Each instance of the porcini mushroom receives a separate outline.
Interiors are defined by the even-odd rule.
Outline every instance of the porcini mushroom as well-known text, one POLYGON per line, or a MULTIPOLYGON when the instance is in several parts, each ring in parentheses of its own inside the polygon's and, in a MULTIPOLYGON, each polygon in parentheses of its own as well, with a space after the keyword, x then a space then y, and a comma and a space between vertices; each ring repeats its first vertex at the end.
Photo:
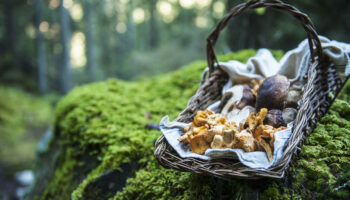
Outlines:
POLYGON ((281 126, 286 126, 286 124, 283 119, 282 114, 282 112, 283 111, 274 109, 275 110, 269 110, 264 120, 264 124, 274 126, 272 127, 277 128, 281 126))
POLYGON ((223 96, 221 101, 220 108, 221 114, 226 117, 228 113, 237 108, 237 109, 241 109, 248 105, 252 106, 256 105, 255 104, 256 99, 249 86, 245 85, 237 85, 227 90, 223 96))
POLYGON ((282 110, 283 108, 284 102, 288 94, 290 83, 287 77, 282 75, 277 74, 277 75, 272 76, 265 79, 261 84, 258 90, 256 102, 256 109, 259 110, 262 108, 266 108, 269 110, 273 109, 277 109, 282 110))

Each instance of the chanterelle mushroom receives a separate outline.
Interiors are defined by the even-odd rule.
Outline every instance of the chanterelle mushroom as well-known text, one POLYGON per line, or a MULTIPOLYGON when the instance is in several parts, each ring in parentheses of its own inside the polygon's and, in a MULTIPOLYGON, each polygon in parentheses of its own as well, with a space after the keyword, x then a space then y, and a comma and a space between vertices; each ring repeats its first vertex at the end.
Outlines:
POLYGON ((252 134, 246 130, 244 130, 235 135, 237 139, 237 143, 235 147, 236 148, 240 148, 244 150, 246 152, 251 152, 255 150, 256 146, 255 140, 252 134))
POLYGON ((231 148, 233 144, 235 133, 235 131, 233 130, 225 130, 223 133, 223 142, 225 146, 226 147, 231 148))
POLYGON ((210 146, 212 149, 218 149, 222 148, 223 144, 223 137, 220 135, 215 135, 212 142, 210 146))
POLYGON ((204 154, 205 151, 209 148, 210 148, 209 143, 207 143, 204 139, 204 135, 202 134, 201 134, 194 136, 191 140, 190 144, 190 148, 192 152, 199 154, 204 154))

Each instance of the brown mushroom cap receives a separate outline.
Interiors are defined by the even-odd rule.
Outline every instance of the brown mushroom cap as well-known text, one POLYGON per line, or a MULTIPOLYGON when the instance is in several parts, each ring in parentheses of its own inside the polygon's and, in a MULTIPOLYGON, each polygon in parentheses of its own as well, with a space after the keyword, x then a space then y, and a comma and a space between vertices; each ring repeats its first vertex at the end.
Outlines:
POLYGON ((267 108, 268 110, 277 109, 281 110, 283 109, 283 105, 288 93, 289 89, 290 83, 286 76, 280 75, 276 75, 272 76, 265 79, 261 84, 258 90, 258 92, 256 102, 256 109, 259 110, 262 108, 267 108))
POLYGON ((254 107, 254 106, 256 102, 256 98, 251 89, 248 85, 244 85, 243 88, 243 96, 239 103, 238 102, 237 108, 240 109, 244 108, 246 106, 250 106, 254 107))
POLYGON ((281 126, 286 126, 286 124, 283 119, 282 114, 282 112, 283 111, 274 109, 275 110, 269 110, 264 120, 264 124, 270 125, 274 127, 275 128, 277 128, 281 126))
POLYGON ((248 105, 253 107, 255 106, 256 98, 251 89, 248 85, 236 85, 226 91, 221 100, 221 102, 219 108, 221 114, 225 116, 230 112, 235 109, 241 109, 248 105))
POLYGON ((233 94, 232 92, 226 92, 223 96, 221 100, 221 102, 219 106, 220 113, 221 113, 223 109, 230 99, 232 98, 233 94))

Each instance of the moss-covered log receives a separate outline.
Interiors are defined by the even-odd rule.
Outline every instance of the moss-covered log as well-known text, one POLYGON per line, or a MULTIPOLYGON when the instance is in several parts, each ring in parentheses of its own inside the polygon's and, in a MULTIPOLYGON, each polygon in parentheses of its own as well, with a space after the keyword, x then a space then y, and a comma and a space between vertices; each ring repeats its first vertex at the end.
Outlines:
MULTIPOLYGON (((301 153, 288 171, 286 178, 282 180, 261 180, 257 181, 237 180, 225 181, 214 178, 164 168, 158 165, 153 156, 154 143, 161 132, 145 129, 147 123, 158 123, 164 115, 169 115, 172 120, 185 107, 188 100, 195 92, 199 85, 201 73, 207 63, 202 61, 193 63, 173 73, 157 77, 147 81, 129 83, 117 80, 109 80, 105 82, 91 84, 74 89, 59 104, 57 108, 54 133, 46 151, 41 154, 41 158, 37 164, 37 181, 27 199, 182 199, 333 199, 350 198, 349 186, 350 172, 350 108, 347 102, 339 99, 334 104, 331 110, 320 122, 303 147, 301 153)), ((248 50, 223 56, 219 60, 235 59, 244 62, 256 52, 252 50, 248 50)), ((349 93, 343 93, 341 98, 348 98, 349 93)), ((275 57, 281 57, 282 52, 276 52, 275 57)))

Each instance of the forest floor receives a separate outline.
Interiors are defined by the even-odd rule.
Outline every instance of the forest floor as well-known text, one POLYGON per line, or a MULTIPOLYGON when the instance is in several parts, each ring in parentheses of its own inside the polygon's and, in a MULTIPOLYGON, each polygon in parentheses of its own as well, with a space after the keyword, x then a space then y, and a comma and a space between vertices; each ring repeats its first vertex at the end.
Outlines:
POLYGON ((13 200, 18 199, 25 194, 26 185, 27 187, 33 179, 32 169, 36 159, 36 151, 39 141, 52 123, 53 109, 53 104, 43 96, 34 95, 13 87, 7 87, 1 86, 0 89, 0 169, 0 200, 13 200))
POLYGON ((0 198, 3 199, 9 199, 9 200, 13 199, 17 199, 16 192, 17 189, 21 187, 20 183, 15 180, 14 176, 10 176, 10 178, 5 172, 5 167, 3 163, 0 163, 0 186, 1 184, 0 191, 0 198))

